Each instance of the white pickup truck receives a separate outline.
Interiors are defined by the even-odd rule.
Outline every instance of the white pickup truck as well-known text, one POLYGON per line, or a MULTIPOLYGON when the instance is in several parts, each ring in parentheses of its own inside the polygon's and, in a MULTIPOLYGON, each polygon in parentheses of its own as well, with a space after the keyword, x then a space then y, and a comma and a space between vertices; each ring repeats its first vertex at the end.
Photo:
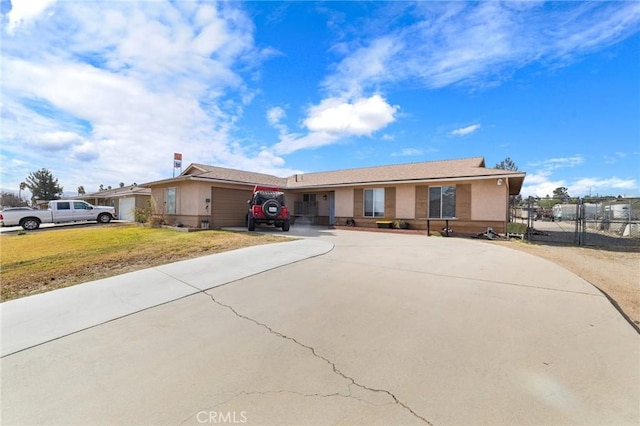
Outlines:
POLYGON ((73 200, 55 200, 49 202, 49 208, 46 210, 39 210, 24 208, 7 209, 0 211, 0 226, 14 226, 19 225, 26 230, 33 230, 38 229, 41 223, 58 223, 84 221, 96 221, 100 223, 109 223, 115 216, 115 207, 95 206, 83 201, 73 200))

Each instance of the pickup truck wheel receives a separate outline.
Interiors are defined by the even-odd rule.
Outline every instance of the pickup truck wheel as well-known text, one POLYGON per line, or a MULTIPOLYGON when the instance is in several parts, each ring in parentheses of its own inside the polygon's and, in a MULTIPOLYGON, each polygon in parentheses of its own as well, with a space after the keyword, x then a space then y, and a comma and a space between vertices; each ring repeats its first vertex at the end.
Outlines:
POLYGON ((248 220, 248 231, 255 231, 255 220, 253 217, 249 217, 248 220))
POLYGON ((36 218, 25 218, 20 222, 20 226, 25 230, 34 230, 39 228, 40 226, 40 220, 36 218))
POLYGON ((106 213, 105 213, 98 215, 97 222, 100 223, 109 223, 111 220, 112 219, 110 214, 106 213))

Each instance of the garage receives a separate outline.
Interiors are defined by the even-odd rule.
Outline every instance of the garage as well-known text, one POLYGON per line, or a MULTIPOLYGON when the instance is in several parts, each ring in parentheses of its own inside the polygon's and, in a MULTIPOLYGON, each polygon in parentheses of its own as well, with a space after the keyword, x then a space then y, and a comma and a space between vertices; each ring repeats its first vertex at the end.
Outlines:
POLYGON ((118 218, 119 219, 133 222, 135 219, 135 205, 136 207, 135 197, 124 197, 119 199, 118 218))
POLYGON ((246 190, 221 188, 211 187, 211 205, 212 227, 217 228, 224 227, 245 226, 245 221, 248 210, 248 206, 247 201, 252 197, 252 190, 246 190))

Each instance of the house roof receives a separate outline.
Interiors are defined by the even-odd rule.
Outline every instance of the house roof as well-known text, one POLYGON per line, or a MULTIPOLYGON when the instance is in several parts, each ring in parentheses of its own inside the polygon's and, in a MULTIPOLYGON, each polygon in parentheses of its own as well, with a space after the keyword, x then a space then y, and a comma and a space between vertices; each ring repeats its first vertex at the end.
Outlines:
POLYGON ((146 187, 140 186, 134 185, 136 186, 125 186, 97 192, 84 194, 84 195, 74 197, 72 198, 83 199, 91 198, 94 199, 102 199, 115 198, 128 197, 138 195, 151 195, 151 189, 146 187))
POLYGON ((321 172, 298 174, 285 178, 264 174, 201 164, 192 164, 177 178, 145 184, 147 186, 179 180, 192 179, 199 179, 231 183, 258 184, 276 186, 286 189, 308 189, 328 187, 385 184, 408 182, 426 182, 450 180, 468 180, 492 178, 508 178, 510 195, 517 195, 520 191, 525 176, 525 172, 486 168, 484 158, 479 157, 465 159, 447 160, 392 165, 321 172))
POLYGON ((194 163, 189 166, 185 170, 180 176, 191 176, 218 181, 223 181, 231 183, 245 183, 254 185, 258 184, 282 187, 286 187, 287 183, 287 178, 282 178, 266 174, 245 171, 201 164, 194 163))
POLYGON ((336 186, 360 184, 370 184, 392 182, 435 180, 473 178, 512 175, 525 175, 521 172, 514 172, 503 170, 486 168, 482 157, 464 159, 423 162, 352 169, 296 175, 288 178, 288 188, 323 186, 336 186))

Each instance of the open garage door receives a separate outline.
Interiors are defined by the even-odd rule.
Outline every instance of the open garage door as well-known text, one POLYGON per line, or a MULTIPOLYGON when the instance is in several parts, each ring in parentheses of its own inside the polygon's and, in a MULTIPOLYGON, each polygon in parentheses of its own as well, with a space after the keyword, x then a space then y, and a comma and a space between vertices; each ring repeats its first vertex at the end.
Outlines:
POLYGON ((216 228, 225 227, 230 227, 245 226, 245 221, 248 210, 248 206, 247 201, 252 197, 252 190, 245 190, 222 188, 217 188, 213 187, 211 201, 212 227, 216 228))

